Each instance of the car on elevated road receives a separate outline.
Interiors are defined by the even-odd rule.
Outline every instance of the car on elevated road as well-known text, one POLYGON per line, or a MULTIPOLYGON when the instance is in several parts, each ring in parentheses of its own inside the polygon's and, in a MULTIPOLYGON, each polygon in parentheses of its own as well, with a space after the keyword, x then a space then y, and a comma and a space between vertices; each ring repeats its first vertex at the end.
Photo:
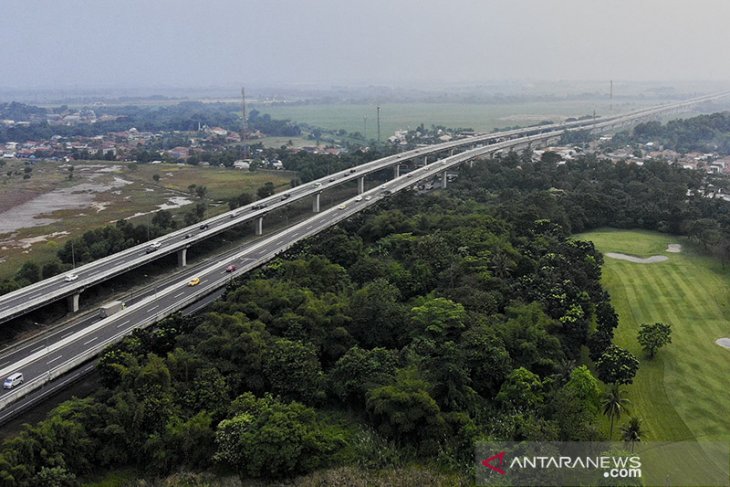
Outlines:
POLYGON ((189 281, 187 285, 190 287, 199 285, 201 281, 202 280, 198 277, 194 277, 189 281))
POLYGON ((64 281, 67 282, 72 282, 78 279, 78 275, 74 274, 69 274, 65 276, 64 281))
POLYGON ((226 270, 227 273, 235 272, 233 271, 237 270, 237 266, 234 264, 230 264, 232 265, 227 266, 225 270, 226 270))

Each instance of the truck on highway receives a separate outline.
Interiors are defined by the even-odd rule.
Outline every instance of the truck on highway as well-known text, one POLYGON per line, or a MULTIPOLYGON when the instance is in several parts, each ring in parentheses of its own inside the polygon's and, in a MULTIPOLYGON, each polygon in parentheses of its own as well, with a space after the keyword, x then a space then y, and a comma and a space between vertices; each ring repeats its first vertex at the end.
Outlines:
POLYGON ((125 307, 125 303, 121 301, 112 301, 107 303, 100 307, 99 312, 99 317, 104 318, 108 317, 124 309, 125 307))

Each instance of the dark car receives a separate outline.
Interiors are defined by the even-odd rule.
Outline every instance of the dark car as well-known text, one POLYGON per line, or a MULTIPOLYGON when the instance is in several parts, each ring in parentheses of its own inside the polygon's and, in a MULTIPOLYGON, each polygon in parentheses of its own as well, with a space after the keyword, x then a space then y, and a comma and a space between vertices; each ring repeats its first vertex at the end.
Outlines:
POLYGON ((209 228, 209 224, 205 223, 205 224, 200 225, 199 229, 204 230, 209 228))
POLYGON ((281 196, 281 199, 282 201, 287 199, 292 195, 290 194, 285 194, 281 196))

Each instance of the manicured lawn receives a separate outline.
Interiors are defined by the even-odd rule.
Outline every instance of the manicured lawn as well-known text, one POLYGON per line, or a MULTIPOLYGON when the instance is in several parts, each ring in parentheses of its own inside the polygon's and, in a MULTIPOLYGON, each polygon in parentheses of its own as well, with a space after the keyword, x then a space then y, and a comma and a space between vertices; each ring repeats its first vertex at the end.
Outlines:
POLYGON ((614 341, 640 357, 641 365, 634 384, 626 387, 632 414, 642 418, 644 432, 642 441, 717 440, 730 441, 730 416, 727 412, 730 401, 730 351, 715 344, 717 338, 730 337, 730 270, 724 270, 716 260, 697 254, 684 238, 649 232, 602 230, 575 236, 576 238, 593 241, 601 252, 621 252, 639 256, 666 255, 670 260, 652 264, 639 264, 606 258, 603 268, 603 283, 610 293, 621 321, 614 341), (647 360, 635 338, 640 324, 657 321, 668 323, 672 326, 672 343, 659 351, 655 359, 647 360), (679 254, 666 252, 667 243, 679 243, 684 246, 679 254))

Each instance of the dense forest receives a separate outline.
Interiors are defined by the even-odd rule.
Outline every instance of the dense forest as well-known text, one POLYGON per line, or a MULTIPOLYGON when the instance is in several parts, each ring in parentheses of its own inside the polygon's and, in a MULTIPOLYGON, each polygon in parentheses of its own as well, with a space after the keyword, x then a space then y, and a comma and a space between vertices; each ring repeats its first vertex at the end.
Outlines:
POLYGON ((570 233, 608 225, 686 234, 720 254, 730 227, 729 205, 697 195, 703 183, 701 174, 663 163, 615 164, 589 156, 560 165, 549 155, 533 164, 528 154, 510 154, 463 169, 456 183, 443 193, 406 192, 300 245, 264 267, 229 286, 225 296, 200 317, 171 317, 153 329, 141 330, 106 351, 97 365, 103 387, 90 397, 65 402, 47 418, 4 443, 0 451, 1 485, 74 485, 90 473, 130 466, 151 477, 187 470, 237 474, 242 478, 287 478, 322 469, 342 478, 417 464, 427 469, 425 475, 446 475, 445 486, 472 481, 474 444, 481 440, 601 440, 607 435, 598 425, 603 389, 632 383, 637 359, 611 343, 618 319, 600 283, 602 257, 591 243, 571 240, 570 233))

